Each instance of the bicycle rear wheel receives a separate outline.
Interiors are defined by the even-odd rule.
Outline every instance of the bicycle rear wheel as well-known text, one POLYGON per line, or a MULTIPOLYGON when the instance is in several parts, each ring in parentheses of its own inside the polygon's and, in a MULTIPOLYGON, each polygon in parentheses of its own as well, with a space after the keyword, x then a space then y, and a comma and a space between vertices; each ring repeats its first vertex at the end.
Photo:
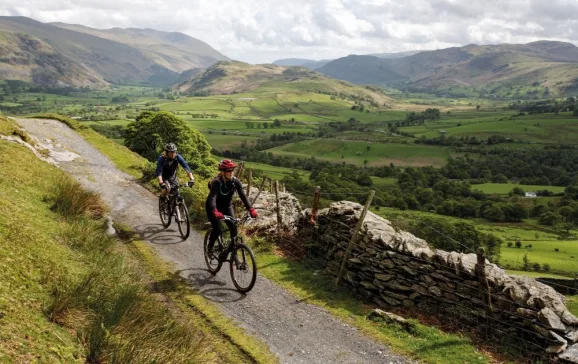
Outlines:
POLYGON ((220 235, 214 245, 212 254, 208 254, 208 249, 209 239, 212 229, 209 229, 206 233, 204 239, 204 255, 206 264, 208 269, 210 273, 215 274, 221 269, 222 265, 222 261, 219 259, 219 255, 222 251, 223 247, 222 240, 222 236, 220 235))
POLYGON ((240 243, 236 243, 236 249, 232 253, 232 258, 230 262, 230 272, 233 283, 238 291, 245 293, 250 291, 253 287, 256 281, 257 273, 257 267, 254 255, 251 249, 243 243, 241 237, 238 237, 240 243))
POLYGON ((166 228, 170 225, 171 221, 171 216, 170 212, 169 199, 165 197, 159 197, 159 214, 161 222, 163 227, 166 228))
POLYGON ((177 221, 178 227, 180 234, 183 239, 188 239, 190 232, 190 228, 189 213, 185 203, 182 201, 177 203, 176 208, 178 213, 175 219, 177 221))

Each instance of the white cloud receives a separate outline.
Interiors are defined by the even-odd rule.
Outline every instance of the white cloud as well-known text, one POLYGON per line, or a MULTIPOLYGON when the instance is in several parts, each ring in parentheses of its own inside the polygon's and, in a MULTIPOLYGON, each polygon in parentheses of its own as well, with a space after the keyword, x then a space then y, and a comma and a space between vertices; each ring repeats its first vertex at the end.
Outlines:
POLYGON ((286 57, 315 58, 333 58, 350 54, 392 52, 419 49, 432 49, 476 43, 528 42, 540 39, 555 39, 578 43, 578 21, 575 16, 578 12, 578 1, 574 0, 438 0, 317 0, 294 0, 290 2, 279 0, 191 0, 186 2, 177 0, 4 0, 0 6, 0 15, 16 15, 27 16, 45 22, 57 21, 80 24, 98 28, 123 27, 151 28, 168 31, 179 31, 205 41, 229 57, 250 62, 267 62, 286 57))

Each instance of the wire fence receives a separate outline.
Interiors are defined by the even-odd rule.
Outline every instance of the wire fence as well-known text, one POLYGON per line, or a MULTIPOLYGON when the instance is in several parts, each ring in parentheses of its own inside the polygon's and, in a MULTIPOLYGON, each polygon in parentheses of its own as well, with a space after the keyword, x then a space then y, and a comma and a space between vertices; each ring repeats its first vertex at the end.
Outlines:
MULTIPOLYGON (((383 262, 394 260, 368 256, 368 244, 354 239, 356 214, 336 218, 327 214, 300 221, 300 228, 295 231, 278 230, 273 236, 278 254, 311 272, 312 276, 322 275, 323 279, 312 279, 307 286, 311 296, 298 301, 317 298, 317 292, 330 290, 347 297, 353 294, 361 301, 405 315, 428 321, 435 320, 436 324, 446 330, 470 333, 471 337, 496 344, 495 348, 517 354, 531 362, 541 361, 550 362, 553 357, 551 352, 562 346, 552 334, 552 329, 536 318, 538 310, 531 305, 514 300, 497 285, 477 269, 473 272, 465 272, 458 267, 440 263, 391 248, 384 247, 382 252, 371 252, 377 256, 388 252, 401 253, 399 257, 408 270, 396 263, 393 268, 383 262), (374 274, 392 273, 390 279, 399 283, 397 286, 379 281, 374 274), (430 282, 423 277, 430 275, 426 267, 434 267, 436 272, 447 279, 434 279, 430 282), (344 279, 339 281, 341 264, 345 268, 343 272, 344 279), (322 225, 330 227, 328 232, 322 225), (309 224, 313 219, 316 225, 309 224)), ((312 191, 303 191, 287 188, 286 192, 299 196, 308 197, 307 201, 312 201, 311 215, 320 207, 314 205, 320 196, 332 195, 318 190, 312 191)), ((418 222, 462 248, 465 253, 480 254, 470 247, 456 240, 423 221, 418 222)), ((550 285, 557 289, 577 290, 575 286, 553 281, 550 285)), ((485 272, 485 260, 481 271, 485 272)))

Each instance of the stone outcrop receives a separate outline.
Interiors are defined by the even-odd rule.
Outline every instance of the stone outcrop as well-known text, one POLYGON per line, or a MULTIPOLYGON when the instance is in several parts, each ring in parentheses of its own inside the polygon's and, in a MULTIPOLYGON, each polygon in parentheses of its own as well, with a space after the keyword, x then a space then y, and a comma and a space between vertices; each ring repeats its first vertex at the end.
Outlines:
MULTIPOLYGON (((276 200, 275 194, 264 190, 260 191, 256 188, 252 187, 248 196, 249 200, 252 201, 257 198, 252 206, 258 211, 259 218, 254 220, 248 221, 246 225, 250 231, 269 232, 275 232, 277 225, 276 200)), ((283 229, 290 231, 295 229, 302 213, 302 209, 298 199, 290 193, 279 192, 279 202, 283 229)))

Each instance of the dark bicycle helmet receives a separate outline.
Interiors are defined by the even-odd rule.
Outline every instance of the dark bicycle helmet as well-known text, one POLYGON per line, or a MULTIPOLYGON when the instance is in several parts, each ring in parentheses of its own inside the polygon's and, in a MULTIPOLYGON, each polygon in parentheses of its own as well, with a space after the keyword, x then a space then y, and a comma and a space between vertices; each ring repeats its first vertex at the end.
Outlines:
POLYGON ((233 169, 237 166, 232 160, 226 159, 225 160, 221 160, 219 163, 218 168, 220 171, 233 169))
POLYGON ((166 152, 177 152, 177 146, 173 143, 167 143, 164 148, 166 152))

